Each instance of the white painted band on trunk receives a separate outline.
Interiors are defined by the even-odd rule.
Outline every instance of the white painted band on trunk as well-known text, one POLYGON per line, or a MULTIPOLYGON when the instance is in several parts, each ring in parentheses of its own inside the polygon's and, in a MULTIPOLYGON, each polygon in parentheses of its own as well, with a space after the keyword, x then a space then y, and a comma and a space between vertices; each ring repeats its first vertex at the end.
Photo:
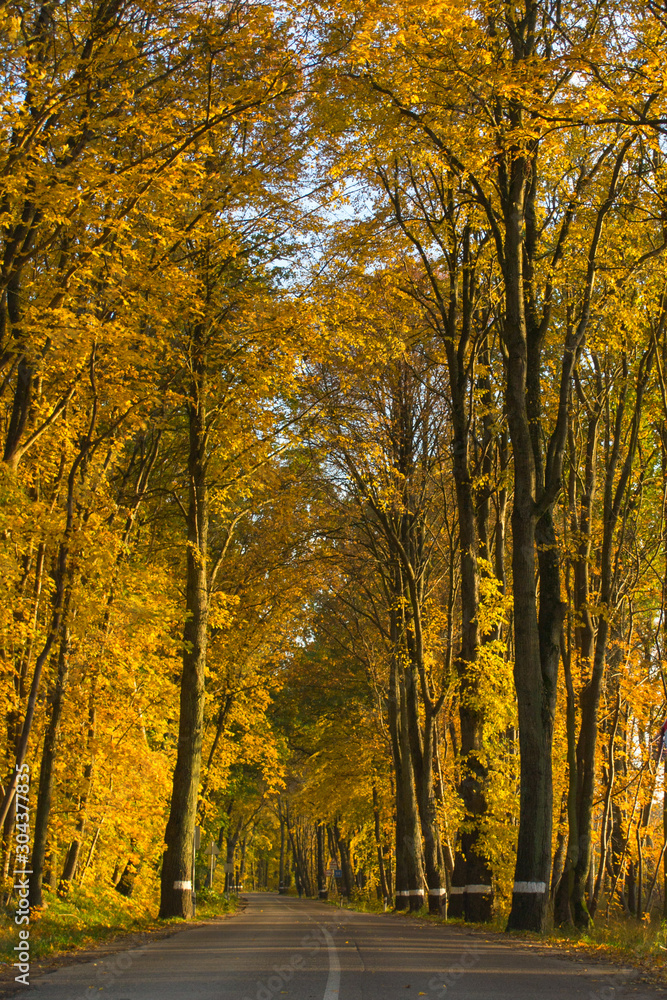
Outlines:
POLYGON ((323 1000, 339 1000, 340 978, 340 973, 341 969, 336 947, 333 937, 326 929, 322 927, 321 932, 327 944, 329 963, 329 972, 325 990, 323 1000))
POLYGON ((518 881, 514 882, 513 891, 515 893, 542 894, 546 892, 546 882, 528 882, 518 881))
POLYGON ((189 879, 185 881, 175 881, 172 888, 179 890, 192 890, 192 883, 189 879))
POLYGON ((429 895, 438 896, 446 895, 447 893, 446 888, 439 888, 435 889, 429 889, 428 893, 429 895))
POLYGON ((450 891, 450 895, 471 894, 492 894, 493 891, 492 886, 479 884, 473 884, 460 887, 453 886, 450 891))
POLYGON ((396 890, 396 896, 424 896, 423 890, 417 889, 411 890, 396 890))

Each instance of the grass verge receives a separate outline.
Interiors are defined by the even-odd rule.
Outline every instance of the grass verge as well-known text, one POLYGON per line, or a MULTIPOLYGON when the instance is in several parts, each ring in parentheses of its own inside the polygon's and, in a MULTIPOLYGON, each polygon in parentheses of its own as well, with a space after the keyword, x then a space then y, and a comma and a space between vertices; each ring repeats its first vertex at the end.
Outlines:
MULTIPOLYGON (((64 900, 49 892, 47 907, 40 913, 33 913, 29 927, 31 961, 38 961, 59 954, 93 948, 127 933, 156 931, 174 925, 183 925, 180 919, 157 920, 157 905, 154 899, 134 899, 121 896, 113 887, 92 886, 74 889, 64 900)), ((239 904, 236 896, 227 901, 224 896, 207 890, 197 894, 197 908, 196 919, 211 919, 233 913, 239 904)), ((18 941, 18 928, 14 922, 14 910, 11 906, 0 916, 0 963, 5 967, 16 961, 14 948, 18 941)))

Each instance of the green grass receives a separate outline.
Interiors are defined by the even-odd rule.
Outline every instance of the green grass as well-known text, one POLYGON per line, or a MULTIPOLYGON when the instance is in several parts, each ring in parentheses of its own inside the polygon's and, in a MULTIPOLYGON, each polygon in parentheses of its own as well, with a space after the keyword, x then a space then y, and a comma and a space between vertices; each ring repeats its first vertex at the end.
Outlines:
POLYGON ((196 919, 208 919, 220 917, 236 912, 239 904, 239 897, 234 895, 227 899, 224 893, 209 889, 205 889, 197 892, 196 914, 196 919))
MULTIPOLYGON (((385 912, 383 901, 372 898, 360 896, 349 900, 343 898, 342 903, 342 908, 350 909, 361 912, 372 913, 381 913, 385 912)), ((338 907, 341 906, 341 897, 330 895, 327 901, 330 905, 338 907)))
MULTIPOLYGON (((29 928, 31 960, 35 961, 57 954, 93 947, 127 933, 158 930, 173 925, 183 925, 179 919, 157 920, 157 901, 153 898, 129 899, 120 895, 112 886, 91 886, 74 889, 66 899, 61 899, 54 893, 48 893, 46 908, 39 914, 33 913, 29 928)), ((210 919, 234 912, 239 900, 234 896, 228 901, 217 893, 205 890, 197 894, 197 919, 210 919)), ((0 917, 0 962, 4 965, 15 961, 14 947, 18 942, 18 928, 14 922, 14 909, 11 905, 0 917)))
POLYGON ((659 971, 666 978, 665 959, 667 955, 667 922, 657 919, 650 922, 640 922, 632 919, 612 918, 607 922, 601 918, 590 931, 578 934, 572 930, 556 929, 548 936, 548 940, 576 949, 603 954, 618 961, 626 961, 653 971, 659 971))

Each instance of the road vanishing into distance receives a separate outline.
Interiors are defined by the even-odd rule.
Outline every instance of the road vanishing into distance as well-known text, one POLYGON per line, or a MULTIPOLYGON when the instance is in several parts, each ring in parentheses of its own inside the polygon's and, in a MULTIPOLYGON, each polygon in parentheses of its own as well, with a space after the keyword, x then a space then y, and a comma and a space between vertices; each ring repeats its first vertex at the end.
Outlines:
POLYGON ((20 992, 40 1000, 177 1000, 402 1000, 524 1000, 655 1000, 667 997, 667 991, 640 983, 635 972, 620 967, 559 957, 490 935, 388 915, 362 914, 311 901, 265 893, 251 893, 245 910, 232 918, 187 930, 85 963, 67 966, 36 978, 20 992))

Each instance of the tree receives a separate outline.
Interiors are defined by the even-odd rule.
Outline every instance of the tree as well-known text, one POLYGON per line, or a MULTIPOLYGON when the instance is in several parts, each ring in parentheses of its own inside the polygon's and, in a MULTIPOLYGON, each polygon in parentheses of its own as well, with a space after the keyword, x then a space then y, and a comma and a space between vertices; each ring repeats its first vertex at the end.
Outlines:
POLYGON ((411 10, 354 11, 364 24, 363 32, 346 8, 326 37, 337 40, 340 87, 357 98, 353 113, 360 122, 353 143, 358 150, 361 134, 369 145, 388 148, 388 127, 420 169, 450 176, 454 185, 470 186, 470 199, 483 214, 493 245, 504 299, 498 317, 505 355, 504 395, 513 459, 512 566, 515 671, 522 767, 521 808, 514 899, 508 927, 543 930, 548 916, 548 885, 551 860, 552 800, 551 752, 564 602, 562 598, 553 507, 561 486, 574 367, 589 328, 600 245, 605 224, 624 188, 624 164, 636 137, 631 129, 616 128, 614 121, 577 105, 577 65, 586 78, 590 72, 581 47, 599 46, 611 53, 609 22, 560 7, 551 19, 548 5, 531 1, 515 12, 498 5, 464 14, 438 6, 422 15, 411 10), (543 400, 544 360, 547 347, 559 366, 558 402, 551 417, 543 400), (561 289, 566 266, 578 272, 577 303, 570 323, 561 313, 561 289), (390 49, 375 43, 386 36, 393 17, 394 42, 390 49), (565 170, 549 174, 566 147, 565 170), (574 129, 566 145, 561 138, 564 128, 574 129))
MULTIPOLYGON (((396 869, 397 905, 421 906, 425 871, 430 909, 440 913, 446 891, 444 860, 437 818, 433 774, 437 743, 437 721, 444 702, 442 671, 433 662, 436 654, 429 647, 429 621, 443 569, 439 541, 442 525, 435 511, 441 471, 438 452, 444 420, 441 387, 420 344, 397 343, 383 348, 388 329, 407 337, 413 316, 396 295, 391 274, 366 282, 372 301, 383 305, 373 313, 374 305, 351 320, 355 324, 365 321, 375 334, 373 349, 386 355, 374 378, 369 381, 363 361, 365 355, 352 348, 345 359, 321 372, 318 388, 330 394, 324 430, 328 450, 341 478, 335 489, 352 504, 355 541, 374 565, 376 602, 362 612, 375 622, 385 644, 387 663, 387 708, 395 772, 397 865, 396 869)), ((362 351, 370 347, 369 330, 362 351)))

